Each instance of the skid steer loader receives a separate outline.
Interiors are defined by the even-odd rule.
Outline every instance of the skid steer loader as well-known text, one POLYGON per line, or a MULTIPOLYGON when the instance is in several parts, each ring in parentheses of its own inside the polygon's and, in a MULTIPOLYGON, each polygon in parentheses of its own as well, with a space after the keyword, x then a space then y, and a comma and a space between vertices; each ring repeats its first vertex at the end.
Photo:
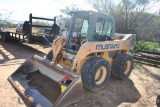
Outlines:
POLYGON ((115 22, 113 17, 109 15, 102 13, 90 11, 78 11, 71 14, 72 16, 70 22, 69 28, 67 32, 67 37, 60 36, 53 40, 52 47, 51 51, 47 54, 46 58, 42 58, 36 55, 33 56, 22 64, 9 78, 9 80, 13 86, 22 97, 30 106, 55 107, 64 107, 77 102, 84 98, 84 93, 83 86, 88 89, 92 91, 97 91, 104 87, 108 84, 111 74, 115 77, 121 79, 129 76, 131 72, 133 65, 133 59, 129 54, 129 50, 133 48, 135 40, 135 34, 115 34, 115 22))

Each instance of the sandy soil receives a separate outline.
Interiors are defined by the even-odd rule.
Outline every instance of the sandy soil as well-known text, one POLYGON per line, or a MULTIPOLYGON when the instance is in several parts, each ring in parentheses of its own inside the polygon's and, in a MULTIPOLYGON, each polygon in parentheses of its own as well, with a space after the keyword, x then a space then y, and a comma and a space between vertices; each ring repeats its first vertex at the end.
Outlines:
MULTIPOLYGON (((103 89, 99 91, 94 93, 86 89, 85 90, 85 98, 81 101, 68 107, 123 107, 156 107, 156 98, 158 93, 160 93, 160 69, 148 66, 142 65, 136 65, 135 69, 132 72, 129 78, 128 79, 120 80, 116 79, 113 77, 111 77, 108 85, 103 89)), ((43 46, 31 44, 28 47, 27 44, 13 43, 4 43, 0 40, 0 77, 1 75, 0 82, 0 98, 1 96, 0 102, 0 106, 3 107, 26 107, 19 95, 18 95, 10 84, 7 79, 24 61, 33 55, 36 54, 43 57, 50 49, 49 47, 47 48, 43 46)))

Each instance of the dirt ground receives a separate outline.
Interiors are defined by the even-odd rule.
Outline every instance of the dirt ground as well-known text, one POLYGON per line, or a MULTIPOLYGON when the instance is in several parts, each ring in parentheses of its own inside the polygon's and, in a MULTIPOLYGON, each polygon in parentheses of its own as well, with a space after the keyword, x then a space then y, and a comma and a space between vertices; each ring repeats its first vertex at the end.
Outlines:
MULTIPOLYGON (((156 104, 156 98, 158 93, 160 93, 160 69, 144 65, 137 65, 137 63, 129 78, 128 79, 120 80, 116 79, 113 77, 111 77, 108 85, 103 89, 95 93, 85 89, 85 98, 79 102, 75 104, 70 105, 69 107, 122 107, 157 107, 156 104)), ((4 43, 0 40, 0 98, 0 106, 3 107, 26 107, 19 95, 17 94, 7 79, 25 60, 29 58, 33 55, 36 54, 43 57, 50 49, 50 47, 43 46, 39 45, 31 44, 28 46, 24 43, 25 44, 15 43, 4 43)))

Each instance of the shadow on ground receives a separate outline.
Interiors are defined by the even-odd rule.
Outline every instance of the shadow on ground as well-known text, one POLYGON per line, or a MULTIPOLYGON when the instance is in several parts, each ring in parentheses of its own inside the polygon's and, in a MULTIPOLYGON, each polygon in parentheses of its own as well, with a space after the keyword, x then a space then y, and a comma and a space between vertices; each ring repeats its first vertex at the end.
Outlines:
MULTIPOLYGON (((0 64, 2 64, 6 62, 7 61, 11 61, 17 59, 27 59, 34 55, 35 54, 36 54, 42 57, 46 54, 42 52, 33 48, 28 46, 21 43, 15 42, 3 43, 5 42, 0 41, 0 53, 2 58, 0 58, 0 64)), ((17 64, 15 63, 17 62, 13 63, 13 64, 17 64)))
POLYGON ((147 74, 154 78, 158 80, 160 80, 160 75, 155 74, 149 70, 144 66, 140 66, 147 72, 147 74))
MULTIPOLYGON (((107 86, 103 89, 97 92, 92 92, 86 89, 85 90, 85 99, 84 99, 76 104, 77 106, 78 107, 116 107, 123 103, 134 103, 138 101, 141 97, 140 93, 134 85, 133 81, 127 78, 123 80, 119 80, 114 78, 115 77, 111 77, 109 82, 108 86, 107 86)), ((71 105, 67 107, 75 107, 75 104, 71 105)))

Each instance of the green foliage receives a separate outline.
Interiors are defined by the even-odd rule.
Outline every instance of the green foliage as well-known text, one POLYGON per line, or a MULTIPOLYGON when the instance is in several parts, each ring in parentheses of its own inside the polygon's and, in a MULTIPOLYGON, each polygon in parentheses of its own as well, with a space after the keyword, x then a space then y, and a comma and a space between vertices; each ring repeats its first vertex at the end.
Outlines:
POLYGON ((160 43, 156 42, 151 42, 141 41, 137 41, 135 45, 135 49, 140 50, 154 51, 156 51, 160 52, 160 43))
POLYGON ((133 69, 140 69, 141 67, 139 64, 135 63, 134 64, 133 69))
POLYGON ((9 22, 7 24, 9 28, 15 28, 17 25, 13 23, 9 22))
POLYGON ((17 25, 17 24, 10 22, 5 22, 4 24, 3 22, 3 27, 11 28, 15 28, 17 25))
POLYGON ((144 48, 144 50, 155 51, 159 51, 157 49, 159 48, 160 50, 160 43, 150 42, 145 42, 149 44, 144 48))

